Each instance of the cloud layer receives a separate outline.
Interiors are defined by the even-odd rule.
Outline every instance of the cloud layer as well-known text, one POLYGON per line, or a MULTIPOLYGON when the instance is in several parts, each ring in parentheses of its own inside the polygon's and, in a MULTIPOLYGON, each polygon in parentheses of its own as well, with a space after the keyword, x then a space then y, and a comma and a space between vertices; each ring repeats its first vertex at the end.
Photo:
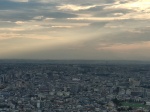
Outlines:
POLYGON ((150 24, 150 1, 148 0, 92 0, 88 0, 84 1, 78 0, 75 1, 71 0, 0 0, 0 58, 7 58, 48 59, 101 59, 99 60, 107 59, 111 60, 112 59, 125 59, 130 60, 134 59, 139 60, 150 60, 148 51, 150 48, 150 24))

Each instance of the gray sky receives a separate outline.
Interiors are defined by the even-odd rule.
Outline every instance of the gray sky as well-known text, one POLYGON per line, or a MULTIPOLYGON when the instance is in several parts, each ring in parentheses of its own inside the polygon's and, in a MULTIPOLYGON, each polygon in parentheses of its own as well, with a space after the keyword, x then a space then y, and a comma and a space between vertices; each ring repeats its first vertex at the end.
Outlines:
POLYGON ((150 1, 148 0, 0 0, 0 58, 3 59, 68 59, 105 60, 150 60, 150 1))

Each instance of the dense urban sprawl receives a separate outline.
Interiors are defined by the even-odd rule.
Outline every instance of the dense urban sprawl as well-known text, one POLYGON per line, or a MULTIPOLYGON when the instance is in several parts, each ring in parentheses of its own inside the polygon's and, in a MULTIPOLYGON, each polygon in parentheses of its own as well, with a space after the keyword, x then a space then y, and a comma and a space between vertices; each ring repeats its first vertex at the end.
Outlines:
POLYGON ((150 65, 138 64, 66 64, 34 63, 1 63, 0 66, 0 112, 150 112, 150 65))

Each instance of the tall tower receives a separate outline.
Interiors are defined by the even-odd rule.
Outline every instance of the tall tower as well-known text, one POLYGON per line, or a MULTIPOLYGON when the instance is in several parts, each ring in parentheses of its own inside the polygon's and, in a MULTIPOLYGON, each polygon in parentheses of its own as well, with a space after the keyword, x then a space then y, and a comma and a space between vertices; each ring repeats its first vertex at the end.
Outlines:
POLYGON ((38 112, 42 112, 40 108, 41 108, 41 101, 39 100, 37 100, 37 108, 38 112))
POLYGON ((144 99, 145 98, 147 97, 146 88, 144 88, 143 95, 144 99))

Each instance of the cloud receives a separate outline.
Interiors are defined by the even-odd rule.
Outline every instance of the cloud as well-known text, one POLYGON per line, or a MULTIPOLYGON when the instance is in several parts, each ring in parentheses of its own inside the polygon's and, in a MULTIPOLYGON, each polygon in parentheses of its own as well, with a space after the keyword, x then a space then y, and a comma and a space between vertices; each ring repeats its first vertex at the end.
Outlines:
POLYGON ((0 28, 8 28, 17 26, 18 25, 10 21, 0 21, 0 28))
MULTIPOLYGON (((126 14, 128 13, 135 12, 133 10, 120 8, 114 9, 115 8, 109 9, 104 8, 103 10, 99 11, 94 14, 94 17, 117 17, 115 16, 121 17, 126 14)), ((107 7, 107 6, 106 5, 106 7, 107 7)))
POLYGON ((40 20, 44 18, 44 16, 37 16, 32 19, 39 20, 40 20))
POLYGON ((139 0, 135 1, 136 0, 125 3, 121 4, 121 3, 116 4, 109 7, 109 6, 105 8, 110 8, 108 9, 113 8, 122 8, 129 9, 137 11, 141 11, 140 12, 145 10, 150 11, 150 1, 148 0, 139 0))
POLYGON ((8 1, 17 2, 29 2, 29 0, 10 0, 8 1))
POLYGON ((83 20, 96 21, 109 21, 122 20, 130 19, 131 18, 123 17, 80 17, 76 18, 66 18, 69 20, 79 20, 77 21, 83 20))
POLYGON ((74 0, 29 0, 33 2, 45 3, 49 3, 54 2, 52 3, 56 2, 54 3, 67 4, 82 4, 91 3, 95 4, 100 3, 111 3, 115 1, 113 0, 100 0, 102 1, 96 0, 91 0, 93 1, 89 0, 86 0, 86 2, 84 1, 78 0, 72 1, 74 0))
POLYGON ((135 1, 133 0, 133 1, 122 3, 119 2, 114 4, 110 6, 107 6, 103 9, 106 10, 116 10, 118 9, 131 10, 131 11, 121 16, 121 17, 125 17, 137 19, 150 19, 150 14, 149 16, 150 8, 150 1, 148 0, 139 0, 135 1))
MULTIPOLYGON (((143 50, 148 51, 149 47, 148 45, 150 40, 149 37, 150 33, 150 25, 149 27, 150 19, 150 14, 149 16, 150 9, 149 0, 87 0, 85 1, 77 0, 16 0, 0 0, 0 53, 5 52, 3 57, 7 56, 19 58, 19 57, 28 58, 50 58, 54 59, 56 56, 59 60, 60 58, 71 59, 75 58, 80 59, 80 58, 93 59, 105 59, 106 56, 109 60, 112 56, 115 60, 115 56, 121 58, 121 56, 126 56, 130 59, 133 58, 133 55, 138 54, 144 57, 137 48, 143 50), (130 52, 132 55, 127 55, 122 53, 121 48, 126 52, 130 52), (132 54, 133 49, 136 51, 132 54), (50 53, 51 50, 54 54, 50 53), (27 43, 30 43, 29 47, 27 43)), ((145 56, 149 54, 145 52, 145 56)))
POLYGON ((26 23, 23 21, 16 21, 15 23, 19 25, 26 23))
POLYGON ((74 26, 50 26, 53 28, 72 28, 74 26))
POLYGON ((65 4, 61 6, 57 6, 58 10, 67 10, 76 11, 85 10, 96 7, 97 5, 83 6, 79 5, 81 6, 78 5, 66 4, 65 4))
POLYGON ((10 10, 6 11, 0 12, 1 20, 6 21, 27 21, 35 19, 36 20, 44 19, 49 18, 54 18, 52 19, 57 18, 61 18, 59 19, 67 18, 71 18, 78 17, 78 15, 70 13, 64 12, 55 11, 53 12, 54 11, 50 12, 46 12, 42 10, 40 11, 28 11, 22 10, 24 11, 17 11, 10 10))
POLYGON ((1 33, 0 36, 0 40, 3 40, 13 38, 20 38, 22 36, 20 34, 12 33, 1 33))
POLYGON ((117 44, 133 44, 137 43, 150 41, 149 34, 150 36, 150 33, 146 31, 143 31, 143 32, 139 30, 134 30, 130 29, 126 31, 120 31, 116 32, 118 31, 114 31, 112 32, 107 34, 107 32, 102 38, 98 37, 92 40, 93 42, 102 43, 117 44))

